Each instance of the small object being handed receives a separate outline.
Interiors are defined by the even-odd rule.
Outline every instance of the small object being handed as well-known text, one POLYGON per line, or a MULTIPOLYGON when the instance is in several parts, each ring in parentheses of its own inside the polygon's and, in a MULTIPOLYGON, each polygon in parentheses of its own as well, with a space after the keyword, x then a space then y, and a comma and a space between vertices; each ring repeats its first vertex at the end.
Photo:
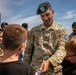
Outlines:
POLYGON ((37 70, 35 74, 36 75, 40 75, 42 72, 42 70, 37 70))

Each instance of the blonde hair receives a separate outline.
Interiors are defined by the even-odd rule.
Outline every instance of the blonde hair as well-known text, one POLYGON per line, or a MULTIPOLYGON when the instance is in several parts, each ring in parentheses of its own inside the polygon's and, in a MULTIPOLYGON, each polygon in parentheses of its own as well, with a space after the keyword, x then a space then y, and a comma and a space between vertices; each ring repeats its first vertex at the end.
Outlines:
POLYGON ((69 40, 66 41, 65 46, 66 51, 70 51, 74 53, 76 53, 76 36, 71 37, 69 40))

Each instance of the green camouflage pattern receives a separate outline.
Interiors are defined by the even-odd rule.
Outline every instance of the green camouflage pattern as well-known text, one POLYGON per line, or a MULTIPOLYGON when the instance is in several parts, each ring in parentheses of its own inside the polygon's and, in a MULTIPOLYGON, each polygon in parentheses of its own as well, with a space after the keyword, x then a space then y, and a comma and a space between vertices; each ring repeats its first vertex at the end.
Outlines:
POLYGON ((3 45, 0 41, 0 54, 1 56, 4 52, 3 51, 3 45))
POLYGON ((4 52, 2 48, 0 46, 0 60, 2 56, 3 56, 4 52))
POLYGON ((3 52, 3 51, 1 47, 0 48, 0 56, 3 52))
POLYGON ((29 36, 27 40, 27 45, 25 51, 24 62, 25 60, 28 64, 29 63, 32 50, 33 50, 32 48, 34 44, 34 51, 32 59, 32 62, 29 64, 35 69, 39 68, 42 62, 46 60, 49 60, 50 61, 50 65, 48 70, 46 74, 45 72, 45 75, 55 75, 53 74, 58 75, 56 74, 60 75, 56 72, 59 72, 62 68, 62 66, 60 65, 62 62, 66 54, 65 47, 64 48, 65 44, 65 40, 64 37, 67 33, 66 29, 59 25, 55 22, 53 22, 52 26, 46 28, 44 25, 44 24, 39 25, 34 27, 35 28, 32 28, 29 34, 29 36))

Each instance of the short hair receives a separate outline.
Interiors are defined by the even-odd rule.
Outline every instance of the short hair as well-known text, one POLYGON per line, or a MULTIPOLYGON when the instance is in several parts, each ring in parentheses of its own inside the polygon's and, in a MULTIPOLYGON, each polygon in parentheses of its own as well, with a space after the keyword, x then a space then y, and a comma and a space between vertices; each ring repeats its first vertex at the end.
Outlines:
POLYGON ((9 24, 7 22, 2 22, 1 27, 2 28, 6 27, 4 26, 9 24))
POLYGON ((76 26, 76 22, 73 22, 72 27, 73 29, 73 26, 76 26))
POLYGON ((23 23, 22 25, 24 28, 28 28, 28 24, 27 23, 23 23))
POLYGON ((70 51, 74 53, 76 53, 76 36, 71 37, 69 40, 66 41, 65 46, 66 51, 70 51))
POLYGON ((3 45, 5 49, 9 49, 13 50, 19 47, 19 45, 26 41, 27 37, 26 39, 27 35, 25 28, 24 28, 21 26, 17 24, 10 24, 4 29, 3 34, 3 45))

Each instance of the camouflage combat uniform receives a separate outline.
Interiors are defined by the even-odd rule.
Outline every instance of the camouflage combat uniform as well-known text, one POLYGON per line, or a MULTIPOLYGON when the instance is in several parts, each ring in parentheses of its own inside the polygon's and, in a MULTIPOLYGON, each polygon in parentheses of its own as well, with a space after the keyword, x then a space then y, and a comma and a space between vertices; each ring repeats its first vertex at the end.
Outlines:
POLYGON ((4 52, 3 51, 3 46, 4 45, 0 44, 0 58, 1 58, 4 52))
POLYGON ((62 75, 57 73, 62 73, 60 72, 62 68, 62 66, 60 65, 62 62, 62 61, 64 58, 66 54, 65 47, 64 49, 65 43, 64 35, 68 33, 67 32, 66 29, 59 25, 55 22, 53 22, 52 26, 51 26, 47 28, 44 26, 44 24, 39 25, 31 29, 28 40, 27 41, 27 45, 25 51, 25 58, 24 58, 26 62, 29 62, 30 57, 32 50, 33 44, 34 46, 34 53, 32 58, 32 62, 29 64, 35 69, 39 68, 39 67, 43 61, 48 59, 50 61, 50 65, 48 71, 44 74, 42 75, 62 75))

